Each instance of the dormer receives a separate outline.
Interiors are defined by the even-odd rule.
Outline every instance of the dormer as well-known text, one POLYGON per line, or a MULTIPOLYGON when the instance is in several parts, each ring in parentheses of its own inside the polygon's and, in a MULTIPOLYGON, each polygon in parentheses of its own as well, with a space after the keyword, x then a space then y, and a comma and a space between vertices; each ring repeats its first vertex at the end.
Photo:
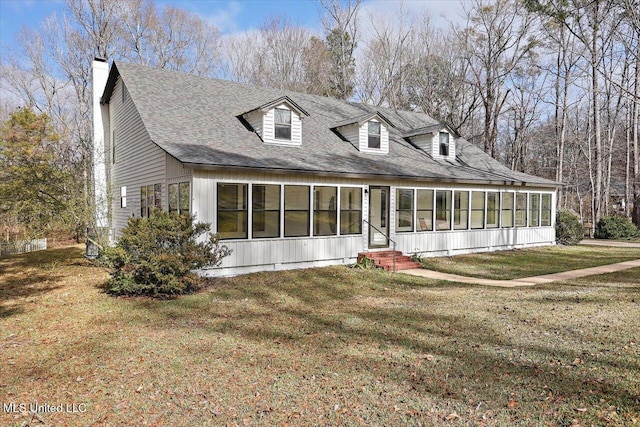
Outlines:
POLYGON ((361 152, 379 154, 387 154, 389 151, 389 133, 388 129, 393 126, 381 113, 370 113, 355 118, 346 120, 336 124, 331 128, 335 131, 344 139, 355 145, 361 152))
POLYGON ((456 141, 460 136, 451 126, 445 123, 440 123, 412 130, 403 133, 403 137, 417 147, 428 153, 435 159, 451 161, 455 161, 456 155, 456 141))
POLYGON ((264 143, 282 145, 288 145, 299 146, 302 142, 302 118, 310 115, 286 95, 266 104, 260 106, 239 116, 258 134, 264 143))

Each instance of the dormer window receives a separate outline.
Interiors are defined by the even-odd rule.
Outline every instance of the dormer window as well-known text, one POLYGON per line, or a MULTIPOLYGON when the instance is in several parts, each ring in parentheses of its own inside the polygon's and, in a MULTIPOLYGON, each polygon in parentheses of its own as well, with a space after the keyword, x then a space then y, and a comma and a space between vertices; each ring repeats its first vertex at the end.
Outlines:
POLYGON ((449 155, 449 134, 445 132, 440 132, 439 135, 439 153, 441 156, 448 157, 449 155))
POLYGON ((376 149, 380 149, 381 135, 381 126, 380 122, 372 121, 368 121, 368 148, 376 149))
POLYGON ((301 146, 303 137, 303 127, 302 122, 303 116, 309 116, 309 114, 296 103, 287 96, 283 96, 249 111, 236 116, 243 124, 247 129, 256 133, 264 143, 271 144, 291 146, 301 146))
POLYGON ((275 139, 286 140, 291 140, 291 110, 280 108, 274 108, 274 129, 275 139))

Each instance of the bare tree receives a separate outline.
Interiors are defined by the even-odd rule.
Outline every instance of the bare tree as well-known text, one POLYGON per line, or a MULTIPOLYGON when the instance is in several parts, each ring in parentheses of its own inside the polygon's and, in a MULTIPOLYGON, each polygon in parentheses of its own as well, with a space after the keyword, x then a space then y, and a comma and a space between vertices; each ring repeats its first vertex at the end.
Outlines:
POLYGON ((500 116, 510 91, 504 84, 507 77, 518 65, 522 59, 531 54, 536 43, 531 34, 533 18, 519 2, 507 0, 497 0, 494 4, 484 0, 472 0, 470 8, 466 9, 467 21, 465 27, 455 29, 464 58, 468 61, 470 73, 468 83, 481 97, 484 113, 484 132, 483 139, 484 151, 496 158, 496 142, 498 134, 500 116))
POLYGON ((350 0, 345 3, 338 0, 321 0, 320 4, 324 11, 321 20, 325 30, 325 37, 329 62, 331 66, 328 74, 329 94, 340 99, 347 99, 353 94, 354 88, 355 62, 355 51, 358 41, 358 15, 362 0, 350 0))

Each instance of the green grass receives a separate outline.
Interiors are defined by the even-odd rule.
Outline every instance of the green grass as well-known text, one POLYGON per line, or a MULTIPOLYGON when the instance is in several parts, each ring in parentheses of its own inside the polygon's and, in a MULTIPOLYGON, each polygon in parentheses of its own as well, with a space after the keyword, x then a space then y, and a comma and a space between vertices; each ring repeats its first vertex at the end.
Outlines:
MULTIPOLYGON (((43 422, 56 425, 409 425, 638 425, 640 419, 639 269, 531 288, 496 288, 460 285, 399 274, 339 267, 260 274, 216 280, 202 293, 173 300, 127 299, 109 297, 96 287, 106 278, 106 273, 82 260, 79 246, 0 260, 0 394, 3 402, 66 404, 87 404, 84 414, 40 414, 43 422)), ((0 413, 0 425, 22 425, 27 415, 0 413)))
POLYGON ((428 269, 453 274, 490 279, 507 280, 548 274, 616 263, 640 258, 640 248, 622 248, 579 245, 577 246, 552 246, 475 254, 436 258, 423 258, 423 266, 428 269))

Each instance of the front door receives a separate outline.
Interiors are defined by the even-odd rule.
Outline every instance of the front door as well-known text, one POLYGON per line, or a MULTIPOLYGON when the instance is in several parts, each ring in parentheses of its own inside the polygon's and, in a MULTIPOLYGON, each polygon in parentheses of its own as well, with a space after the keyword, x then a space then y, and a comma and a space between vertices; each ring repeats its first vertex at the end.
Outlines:
POLYGON ((389 246, 389 241, 387 236, 389 235, 389 201, 390 187, 369 186, 369 222, 371 226, 369 228, 369 248, 385 248, 389 246))

